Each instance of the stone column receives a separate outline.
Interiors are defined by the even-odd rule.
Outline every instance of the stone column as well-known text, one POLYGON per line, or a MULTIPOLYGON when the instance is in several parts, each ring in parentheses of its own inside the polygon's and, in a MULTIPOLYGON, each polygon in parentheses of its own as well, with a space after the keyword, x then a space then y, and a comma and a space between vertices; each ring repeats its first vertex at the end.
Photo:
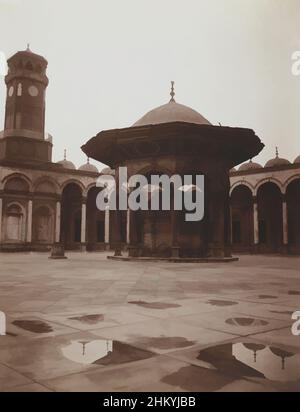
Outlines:
POLYGON ((180 256, 180 248, 178 242, 178 211, 173 209, 170 211, 171 215, 171 226, 172 246, 172 257, 177 258, 181 257, 180 256))
POLYGON ((81 211, 81 242, 82 250, 85 250, 86 244, 86 203, 87 202, 83 201, 81 211))
POLYGON ((288 243, 288 221, 287 208, 287 204, 285 199, 283 199, 282 206, 282 210, 283 228, 283 243, 285 247, 288 243))
POLYGON ((112 216, 112 245, 115 251, 114 256, 122 256, 122 249, 121 228, 121 211, 117 209, 118 210, 113 211, 112 216))
POLYGON ((32 201, 31 198, 28 202, 27 215, 27 226, 26 241, 29 243, 31 243, 32 239, 32 201))
POLYGON ((2 240, 2 223, 3 207, 3 200, 4 199, 0 198, 0 243, 2 240))
POLYGON ((106 246, 108 246, 110 242, 110 211, 108 205, 105 210, 105 231, 104 238, 106 246))
POLYGON ((55 242, 58 243, 60 242, 60 234, 61 216, 61 205, 60 201, 57 201, 56 204, 56 212, 55 229, 55 242))
POLYGON ((127 210, 126 230, 126 241, 127 245, 130 244, 130 223, 131 213, 129 207, 127 210))
POLYGON ((253 225, 254 241, 254 245, 258 245, 259 243, 259 231, 258 214, 258 209, 257 200, 255 197, 253 200, 253 225))

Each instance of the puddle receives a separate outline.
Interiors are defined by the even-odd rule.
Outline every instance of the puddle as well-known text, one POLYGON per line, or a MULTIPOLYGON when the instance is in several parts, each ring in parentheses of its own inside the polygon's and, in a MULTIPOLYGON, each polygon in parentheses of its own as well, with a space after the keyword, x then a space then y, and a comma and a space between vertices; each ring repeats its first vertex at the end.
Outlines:
POLYGON ((127 302, 130 304, 134 304, 145 308, 154 309, 164 309, 180 307, 182 306, 178 304, 167 303, 161 302, 154 302, 136 301, 131 301, 127 302))
POLYGON ((261 299, 275 299, 279 297, 277 296, 271 295, 267 295, 263 294, 262 295, 258 295, 258 298, 261 299))
POLYGON ((266 321, 265 320, 253 318, 243 317, 236 317, 234 318, 229 318, 224 321, 228 324, 236 326, 245 326, 243 327, 252 326, 262 326, 267 325, 270 323, 266 321))
POLYGON ((7 331, 6 334, 8 336, 15 337, 19 336, 17 334, 9 331, 7 331))
POLYGON ((289 310, 285 311, 280 311, 272 310, 269 312, 277 314, 281 314, 292 315, 293 313, 293 311, 287 311, 289 310))
POLYGON ((67 319, 79 321, 83 323, 90 324, 96 324, 104 320, 104 315, 102 314, 89 314, 91 315, 87 315, 72 317, 71 317, 67 319))
POLYGON ((180 368, 175 372, 165 376, 161 380, 161 382, 189 391, 212 391, 219 390, 231 383, 242 379, 253 378, 265 381, 289 382, 292 388, 292 382, 298 386, 300 375, 300 354, 287 351, 273 346, 269 346, 258 343, 239 342, 222 344, 203 349, 196 355, 196 359, 207 366, 187 366, 180 368))
POLYGON ((190 341, 187 339, 183 337, 171 337, 162 336, 158 337, 141 337, 136 340, 136 344, 139 345, 141 344, 145 346, 160 349, 166 349, 183 348, 191 346, 197 343, 195 342, 197 341, 190 341))
POLYGON ((14 325, 25 330, 35 333, 48 333, 53 331, 52 327, 45 322, 40 320, 16 320, 11 323, 14 325))
POLYGON ((140 349, 130 345, 117 341, 100 339, 96 340, 72 340, 69 345, 65 346, 61 350, 64 356, 68 359, 75 362, 87 365, 87 364, 108 365, 118 364, 140 360, 147 359, 156 355, 146 350, 140 349))
POLYGON ((104 357, 92 363, 102 365, 118 364, 147 359, 156 355, 149 351, 143 349, 137 348, 131 345, 117 341, 114 341, 113 346, 113 351, 109 353, 104 357))
POLYGON ((224 375, 219 374, 217 371, 190 365, 182 367, 177 371, 163 377, 160 382, 185 390, 189 392, 195 392, 202 391, 206 392, 211 391, 215 391, 230 383, 234 381, 234 378, 224 375))
POLYGON ((300 295, 300 291, 294 290, 289 290, 288 293, 290 295, 300 295))
POLYGON ((222 373, 232 375, 238 378, 249 377, 258 377, 270 380, 286 382, 300 379, 300 354, 298 354, 272 346, 264 345, 260 343, 253 343, 242 342, 238 343, 230 343, 207 348, 199 352, 197 359, 208 363, 222 373))
POLYGON ((216 300, 212 299, 206 302, 206 303, 216 306, 228 306, 237 305, 238 303, 239 302, 232 301, 220 300, 216 300))

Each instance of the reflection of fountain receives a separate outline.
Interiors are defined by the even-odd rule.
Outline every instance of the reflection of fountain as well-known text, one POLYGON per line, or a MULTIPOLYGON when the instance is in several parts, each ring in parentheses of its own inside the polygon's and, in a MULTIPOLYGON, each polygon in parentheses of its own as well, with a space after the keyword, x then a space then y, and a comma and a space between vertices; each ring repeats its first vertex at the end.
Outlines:
POLYGON ((285 368, 285 358, 291 357, 295 355, 294 353, 288 352, 278 348, 274 347, 270 347, 270 351, 277 356, 281 358, 282 364, 282 370, 286 369, 285 368))
POLYGON ((257 352, 261 350, 265 349, 266 346, 261 344, 249 343, 243 343, 243 346, 250 350, 252 350, 254 355, 254 362, 256 363, 257 356, 257 352))
POLYGON ((90 341, 84 340, 77 341, 73 340, 70 344, 66 346, 61 349, 64 356, 69 359, 76 362, 84 364, 91 364, 97 360, 102 358, 108 355, 108 353, 113 351, 113 344, 111 340, 94 340, 90 341))
POLYGON ((233 343, 233 354, 238 360, 262 373, 265 377, 265 378, 276 381, 283 381, 287 382, 299 380, 300 376, 300 354, 296 352, 294 353, 275 347, 269 346, 265 346, 261 343, 252 342, 246 341, 246 342, 233 343), (293 361, 287 363, 286 358, 293 356, 293 361), (260 352, 256 359, 255 354, 259 350, 260 352), (255 357, 256 363, 253 362, 253 351, 255 357), (281 363, 278 358, 281 358, 281 363))
POLYGON ((233 318, 229 318, 225 320, 226 323, 232 325, 237 326, 241 326, 245 327, 248 326, 263 326, 268 324, 268 322, 264 320, 260 319, 244 317, 235 317, 233 318))

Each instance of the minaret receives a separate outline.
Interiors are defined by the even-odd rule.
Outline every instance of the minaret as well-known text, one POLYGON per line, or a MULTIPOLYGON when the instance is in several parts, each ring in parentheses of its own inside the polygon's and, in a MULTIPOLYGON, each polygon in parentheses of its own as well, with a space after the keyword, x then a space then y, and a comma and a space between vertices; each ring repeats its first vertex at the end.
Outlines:
POLYGON ((5 147, 0 152, 0 158, 11 160, 40 161, 51 161, 51 156, 52 146, 51 141, 45 140, 45 93, 48 83, 48 79, 46 75, 47 62, 45 58, 32 52, 27 45, 27 50, 18 52, 8 59, 8 73, 5 78, 5 82, 7 87, 7 92, 5 112, 5 122, 3 136, 0 144, 5 147))

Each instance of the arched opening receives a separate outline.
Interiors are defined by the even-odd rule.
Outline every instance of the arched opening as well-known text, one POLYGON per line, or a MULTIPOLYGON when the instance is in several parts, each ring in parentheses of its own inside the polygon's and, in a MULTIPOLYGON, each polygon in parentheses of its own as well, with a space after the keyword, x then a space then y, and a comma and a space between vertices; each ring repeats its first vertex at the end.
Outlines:
MULTIPOLYGON (((187 220, 187 214, 193 214, 196 212, 190 210, 186 207, 187 197, 188 197, 194 205, 197 201, 197 197, 205 188, 198 187, 196 177, 196 175, 203 175, 203 172, 188 171, 181 175, 182 181, 182 185, 177 193, 177 194, 182 196, 182 211, 171 211, 171 214, 175 212, 175 227, 173 227, 173 231, 176 241, 175 241, 180 249, 179 252, 180 257, 188 257, 192 258, 203 257, 207 255, 207 240, 208 232, 207 227, 208 223, 206 215, 204 213, 204 219, 192 221, 187 220), (191 176, 191 183, 184 180, 184 176, 187 176, 191 176), (176 228, 177 224, 179 228, 176 228)), ((203 209, 207 209, 207 204, 203 209)), ((176 196, 176 192, 173 193, 176 196)), ((204 198, 205 201, 206 196, 204 198)))
POLYGON ((66 249, 79 249, 81 240, 81 219, 82 197, 82 191, 79 185, 73 182, 68 184, 63 188, 61 207, 61 240, 64 244, 66 249))
POLYGON ((300 212, 299 214, 300 206, 300 178, 294 180, 288 185, 286 193, 287 208, 288 214, 288 236, 289 250, 291 253, 295 253, 300 254, 300 212))
POLYGON ((96 205, 96 199, 98 194, 102 189, 95 186, 88 190, 87 199, 87 211, 86 209, 87 217, 87 231, 86 235, 87 246, 87 250, 100 250, 104 248, 105 236, 105 212, 98 209, 96 205))
POLYGON ((157 186, 151 184, 151 176, 156 175, 160 176, 163 174, 161 171, 153 170, 144 174, 148 182, 148 186, 142 188, 148 195, 148 210, 141 210, 132 213, 136 213, 137 225, 136 224, 137 234, 143 249, 142 252, 143 256, 170 256, 171 254, 172 239, 171 232, 171 215, 169 210, 162 210, 162 194, 161 185, 157 186), (151 210, 151 198, 157 195, 159 196, 159 210, 151 210))
POLYGON ((55 194, 56 192, 56 187, 54 183, 50 180, 46 178, 44 178, 40 180, 35 184, 34 192, 35 190, 35 193, 44 194, 55 194))
POLYGON ((233 189, 230 199, 231 210, 232 238, 232 247, 235 252, 246 252, 250 250, 253 244, 253 199, 251 190, 246 186, 242 184, 233 189))
POLYGON ((53 241, 53 214, 51 210, 46 206, 40 206, 34 209, 33 216, 33 241, 38 243, 47 244, 51 244, 53 241))
POLYGON ((27 181, 21 176, 12 176, 10 179, 9 177, 5 184, 4 190, 8 193, 19 192, 27 193, 29 190, 29 185, 27 181))
POLYGON ((258 216, 259 232, 259 250, 262 252, 276 253, 281 251, 283 242, 282 208, 282 195, 278 186, 272 182, 268 182, 260 186, 257 193, 258 216))
POLYGON ((15 203, 8 205, 5 211, 4 218, 4 238, 5 242, 12 243, 20 243, 25 241, 25 216, 24 211, 19 204, 15 203))

